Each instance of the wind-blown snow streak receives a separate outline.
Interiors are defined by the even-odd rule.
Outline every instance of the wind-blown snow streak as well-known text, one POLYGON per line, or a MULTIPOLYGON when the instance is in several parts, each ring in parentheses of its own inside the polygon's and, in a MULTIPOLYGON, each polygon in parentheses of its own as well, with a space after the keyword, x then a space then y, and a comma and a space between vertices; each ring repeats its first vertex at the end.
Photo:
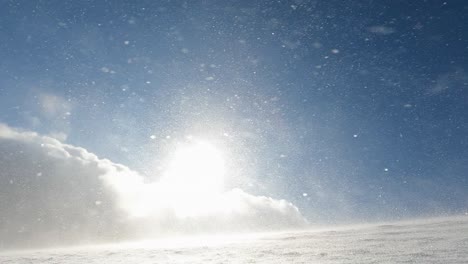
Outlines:
POLYGON ((238 189, 231 190, 210 199, 217 203, 216 209, 200 215, 182 217, 176 213, 178 208, 167 201, 171 198, 163 195, 164 186, 162 182, 147 183, 141 175, 125 166, 98 157, 85 149, 62 143, 55 139, 32 132, 21 131, 0 123, 0 248, 11 247, 33 247, 57 244, 83 243, 158 236, 176 233, 184 234, 203 232, 212 232, 253 231, 300 227, 305 225, 306 221, 296 207, 287 201, 252 195, 238 189))
POLYGON ((361 263, 436 263, 444 264, 468 263, 468 216, 448 218, 363 226, 345 227, 319 231, 288 233, 230 239, 226 238, 220 241, 198 240, 188 241, 184 244, 164 243, 152 244, 106 246, 86 248, 27 252, 19 252, 0 255, 0 263, 62 263, 66 264, 83 263, 235 263, 361 263))

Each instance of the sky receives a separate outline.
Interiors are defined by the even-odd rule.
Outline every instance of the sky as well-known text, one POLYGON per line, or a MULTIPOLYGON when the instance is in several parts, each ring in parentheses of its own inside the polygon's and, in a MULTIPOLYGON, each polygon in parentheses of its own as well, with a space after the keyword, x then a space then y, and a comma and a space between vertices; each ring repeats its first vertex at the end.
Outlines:
MULTIPOLYGON (((179 146, 200 140, 217 146, 224 156, 226 190, 237 188, 247 196, 286 200, 311 223, 327 223, 388 220, 432 215, 465 214, 468 210, 468 24, 468 5, 463 1, 239 1, 0 1, 0 117, 4 140, 19 140, 17 145, 7 144, 0 148, 4 157, 23 147, 33 153, 37 150, 24 142, 59 140, 51 144, 59 148, 79 148, 98 157, 124 166, 147 183, 161 180, 179 146)), ((2 163, 4 184, 11 181, 19 167, 34 163, 34 154, 24 164, 2 159, 2 163)))

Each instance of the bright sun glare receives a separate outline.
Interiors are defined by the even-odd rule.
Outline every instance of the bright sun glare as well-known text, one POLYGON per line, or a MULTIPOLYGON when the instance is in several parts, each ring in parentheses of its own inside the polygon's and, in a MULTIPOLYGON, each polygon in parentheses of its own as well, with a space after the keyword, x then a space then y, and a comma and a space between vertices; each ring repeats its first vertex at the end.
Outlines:
POLYGON ((216 207, 213 198, 221 195, 223 191, 225 168, 224 160, 221 151, 213 145, 207 142, 201 141, 187 145, 183 145, 177 148, 166 172, 164 180, 167 194, 170 198, 170 202, 173 208, 175 208, 177 214, 184 216, 191 216, 209 213, 216 207))

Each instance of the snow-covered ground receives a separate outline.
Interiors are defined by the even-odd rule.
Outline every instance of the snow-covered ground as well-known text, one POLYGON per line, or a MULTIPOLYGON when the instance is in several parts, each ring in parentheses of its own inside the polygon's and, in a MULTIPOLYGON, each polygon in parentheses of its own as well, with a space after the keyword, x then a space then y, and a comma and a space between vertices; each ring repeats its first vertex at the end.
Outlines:
POLYGON ((223 237, 152 242, 74 248, 8 252, 0 253, 0 263, 101 263, 263 263, 445 263, 468 263, 468 216, 455 217, 370 225, 341 227, 309 231, 230 237, 223 237))

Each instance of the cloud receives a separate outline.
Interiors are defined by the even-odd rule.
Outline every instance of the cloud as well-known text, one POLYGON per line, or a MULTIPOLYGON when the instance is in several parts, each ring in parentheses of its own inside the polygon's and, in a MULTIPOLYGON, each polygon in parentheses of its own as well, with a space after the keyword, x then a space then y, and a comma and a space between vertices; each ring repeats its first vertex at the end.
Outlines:
POLYGON ((450 72, 445 73, 438 76, 434 84, 429 91, 429 94, 433 95, 440 94, 448 90, 466 87, 468 86, 468 75, 463 68, 457 68, 450 72))
POLYGON ((45 117, 50 119, 55 118, 59 118, 66 119, 70 114, 72 107, 71 103, 65 99, 59 96, 51 94, 45 93, 41 93, 38 97, 38 101, 41 113, 45 117))
POLYGON ((148 182, 137 172, 125 166, 100 158, 83 148, 65 144, 53 138, 28 131, 21 131, 0 123, 0 194, 0 247, 19 247, 82 243, 105 241, 116 241, 135 238, 148 238, 179 233, 253 231, 300 227, 305 225, 306 221, 296 207, 287 201, 249 194, 239 189, 235 189, 215 195, 205 200, 185 198, 173 204, 169 201, 174 198, 168 194, 164 181, 148 182), (205 206, 207 210, 197 214, 179 214, 180 210, 190 206, 190 199, 202 203, 212 203, 205 206))
POLYGON ((387 35, 395 33, 396 31, 395 29, 390 27, 384 26, 372 26, 368 28, 368 30, 369 32, 381 35, 387 35))
POLYGON ((68 100, 58 95, 40 91, 35 91, 34 104, 32 111, 27 111, 23 112, 23 116, 32 129, 42 129, 42 131, 48 131, 48 135, 53 138, 59 139, 60 141, 64 141, 68 138, 68 134, 70 131, 70 118, 72 114, 73 104, 68 100))

